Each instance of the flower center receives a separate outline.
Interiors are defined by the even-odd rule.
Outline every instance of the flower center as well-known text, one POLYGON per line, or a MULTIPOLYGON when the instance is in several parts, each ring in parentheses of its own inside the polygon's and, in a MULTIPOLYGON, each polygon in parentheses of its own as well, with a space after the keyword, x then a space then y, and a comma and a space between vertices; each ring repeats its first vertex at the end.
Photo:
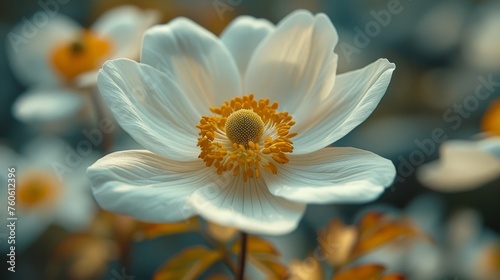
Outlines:
POLYGON ((228 116, 225 125, 225 131, 228 138, 231 142, 239 145, 243 145, 247 149, 249 146, 248 142, 258 143, 262 137, 264 130, 264 124, 260 116, 251 110, 247 109, 241 109, 228 116))
POLYGON ((111 50, 111 43, 105 39, 97 36, 89 31, 84 31, 78 39, 77 39, 58 46, 53 50, 51 59, 52 63, 57 70, 68 82, 71 82, 80 74, 99 68, 104 60, 108 57, 111 50))
POLYGON ((290 133, 290 129, 295 123, 287 112, 277 112, 278 102, 271 103, 269 99, 255 100, 253 94, 241 97, 237 97, 225 102, 222 106, 209 109, 216 115, 212 116, 203 116, 197 126, 200 130, 197 146, 201 149, 199 157, 204 161, 207 167, 214 166, 220 176, 225 171, 231 172, 235 176, 243 176, 244 182, 251 178, 260 178, 262 169, 276 175, 278 171, 276 164, 285 164, 290 160, 286 154, 294 152, 292 139, 297 133, 290 133))
POLYGON ((60 184, 55 177, 47 173, 40 171, 32 171, 22 175, 19 179, 19 183, 17 201, 20 206, 21 207, 26 209, 43 205, 50 206, 54 200, 58 197, 60 190, 60 184))

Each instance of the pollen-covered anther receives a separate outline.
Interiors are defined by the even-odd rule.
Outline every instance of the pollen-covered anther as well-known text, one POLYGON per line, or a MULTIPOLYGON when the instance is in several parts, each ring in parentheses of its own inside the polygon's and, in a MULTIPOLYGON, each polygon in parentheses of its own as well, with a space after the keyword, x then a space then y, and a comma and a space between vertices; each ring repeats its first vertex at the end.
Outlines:
POLYGON ((287 112, 277 112, 278 102, 270 103, 269 99, 255 100, 252 94, 243 97, 237 97, 216 108, 209 108, 216 116, 203 116, 197 126, 200 131, 197 145, 201 148, 199 158, 203 159, 207 167, 214 166, 220 175, 227 171, 236 176, 241 176, 245 182, 250 178, 260 178, 263 169, 272 174, 278 174, 278 165, 285 164, 290 160, 286 154, 293 152, 293 143, 291 139, 297 134, 289 131, 295 123, 287 112))

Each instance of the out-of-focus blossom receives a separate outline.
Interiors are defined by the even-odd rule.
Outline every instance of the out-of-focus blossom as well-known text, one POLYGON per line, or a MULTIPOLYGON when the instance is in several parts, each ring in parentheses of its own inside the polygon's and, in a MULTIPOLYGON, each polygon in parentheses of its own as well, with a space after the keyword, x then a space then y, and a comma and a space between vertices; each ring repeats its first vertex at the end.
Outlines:
POLYGON ((470 7, 468 1, 460 0, 450 0, 439 2, 421 17, 415 26, 416 27, 415 40, 417 46, 432 55, 441 55, 452 50, 457 47, 463 33, 463 29, 465 25, 470 7))
POLYGON ((450 141, 443 143, 440 148, 440 159, 436 161, 426 164, 420 167, 417 173, 417 177, 424 185, 437 190, 448 192, 462 191, 476 188, 496 178, 500 177, 500 103, 498 100, 493 102, 482 118, 482 128, 486 136, 491 136, 488 138, 469 141, 458 140, 450 141))
POLYGON ((461 275, 467 279, 490 280, 500 279, 500 262, 498 261, 500 241, 500 237, 495 233, 483 227, 480 214, 474 210, 470 209, 464 209, 455 213, 449 220, 445 229, 445 239, 443 240, 444 248, 443 258, 449 270, 461 275))
POLYGON ((90 28, 84 28, 71 19, 65 16, 58 14, 48 20, 47 24, 39 28, 31 27, 28 22, 24 21, 12 29, 10 38, 16 38, 17 40, 11 39, 7 45, 8 57, 13 71, 21 82, 26 86, 92 85, 96 83, 97 73, 102 64, 106 60, 120 57, 137 58, 140 50, 140 42, 144 31, 149 27, 157 22, 158 14, 151 10, 141 10, 132 6, 122 6, 105 12, 90 28), (28 30, 32 33, 27 34, 28 30))
POLYGON ((158 12, 150 10, 141 10, 132 6, 123 6, 108 11, 104 14, 88 29, 83 28, 71 19, 59 14, 49 19, 46 25, 33 29, 26 20, 19 24, 9 33, 12 39, 7 45, 7 55, 12 69, 17 78, 26 86, 31 88, 17 99, 13 106, 13 115, 20 121, 34 125, 52 128, 68 122, 82 112, 82 107, 91 102, 85 90, 77 90, 76 87, 84 88, 93 86, 97 81, 98 70, 105 60, 121 57, 138 58, 141 39, 144 31, 158 21, 158 12), (31 33, 26 35, 28 29, 31 33))
POLYGON ((52 126, 60 126, 75 119, 78 113, 81 112, 85 105, 87 98, 77 91, 67 88, 53 89, 55 88, 44 89, 39 88, 35 89, 30 89, 19 97, 13 105, 12 112, 16 119, 24 123, 28 123, 35 126, 40 125, 44 126, 48 124, 52 126))
POLYGON ((500 50, 498 47, 500 44, 500 36, 498 36, 498 31, 500 28, 500 4, 496 1, 488 1, 478 8, 474 19, 474 23, 470 25, 463 39, 463 43, 464 45, 462 53, 465 61, 478 69, 486 71, 500 71, 500 50))
POLYGON ((369 152, 351 148, 323 148, 342 137, 367 118, 384 94, 395 66, 386 60, 381 59, 359 70, 335 76, 337 56, 333 51, 338 39, 335 28, 324 14, 313 15, 305 10, 290 14, 275 27, 267 21, 246 17, 237 18, 223 33, 220 40, 188 19, 177 19, 166 25, 152 28, 145 35, 140 63, 124 59, 107 62, 100 73, 99 88, 121 126, 136 140, 150 151, 129 151, 114 153, 103 158, 90 167, 88 172, 96 199, 103 208, 151 221, 177 221, 196 214, 225 226, 235 227, 251 233, 282 234, 295 230, 307 203, 364 202, 377 198, 394 179, 395 169, 390 161, 369 152), (148 94, 137 94, 137 89, 141 89, 148 94))
POLYGON ((500 159, 498 151, 500 150, 500 137, 494 137, 476 141, 470 141, 456 140, 443 143, 440 148, 440 159, 436 161, 426 164, 420 167, 417 173, 418 179, 425 185, 433 189, 445 192, 451 192, 462 191, 476 188, 500 176, 500 159))
MULTIPOLYGON (((446 67, 433 68, 422 74, 418 84, 418 93, 424 103, 428 108, 436 110, 438 112, 445 112, 455 104, 459 104, 464 102, 464 100, 473 94, 478 85, 478 77, 476 72, 470 69, 465 67, 450 66, 446 67)), ((479 109, 477 112, 470 112, 471 114, 480 113, 479 109)))
MULTIPOLYGON (((77 231, 84 230, 91 222, 95 209, 95 205, 92 199, 88 182, 85 176, 85 170, 89 163, 95 159, 95 155, 90 154, 86 157, 82 157, 66 143, 58 139, 46 138, 38 138, 26 146, 24 152, 25 156, 17 155, 7 148, 1 148, 2 166, 16 167, 16 210, 15 214, 19 220, 17 227, 17 243, 21 249, 28 247, 50 224, 57 224, 70 231, 77 231), (4 158, 10 162, 3 162, 4 158)), ((7 193, 7 189, 1 191, 7 193)))

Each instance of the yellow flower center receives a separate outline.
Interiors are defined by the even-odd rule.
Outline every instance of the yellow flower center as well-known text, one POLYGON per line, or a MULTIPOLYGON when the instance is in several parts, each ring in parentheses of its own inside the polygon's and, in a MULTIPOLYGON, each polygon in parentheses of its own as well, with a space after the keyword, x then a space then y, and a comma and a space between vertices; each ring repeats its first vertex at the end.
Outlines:
POLYGON ((78 39, 58 46, 53 50, 51 60, 53 65, 57 70, 68 82, 71 82, 80 74, 99 68, 104 61, 108 57, 111 50, 111 44, 109 41, 94 34, 89 31, 84 31, 78 39))
POLYGON ((57 199, 60 193, 60 185, 57 178, 48 173, 41 171, 31 171, 24 174, 19 178, 17 197, 17 202, 21 208, 27 209, 39 206, 51 206, 53 201, 57 199))
POLYGON ((293 152, 293 144, 292 139, 297 133, 290 133, 290 129, 295 123, 287 112, 277 112, 278 105, 277 101, 271 104, 269 99, 255 100, 253 94, 241 97, 237 97, 225 102, 222 106, 210 109, 216 116, 203 116, 197 126, 200 130, 197 146, 202 150, 199 156, 205 163, 207 167, 214 166, 220 176, 225 171, 231 172, 235 176, 242 175, 245 182, 250 178, 261 178, 261 168, 275 175, 279 171, 275 164, 285 164, 290 160, 286 154, 293 152))
POLYGON ((241 109, 235 112, 234 112, 228 116, 226 122, 225 127, 225 131, 228 138, 231 142, 239 145, 243 145, 247 149, 249 146, 248 142, 259 143, 264 131, 264 123, 258 114, 249 109, 241 109))

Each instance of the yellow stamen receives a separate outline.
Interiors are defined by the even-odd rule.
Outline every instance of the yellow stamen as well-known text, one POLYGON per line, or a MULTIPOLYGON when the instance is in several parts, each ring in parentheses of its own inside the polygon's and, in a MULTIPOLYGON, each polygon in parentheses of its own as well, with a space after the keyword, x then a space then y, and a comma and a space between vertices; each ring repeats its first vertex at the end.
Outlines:
POLYGON ((53 50, 51 59, 52 63, 57 70, 68 82, 72 82, 79 74, 99 68, 106 58, 108 57, 111 50, 111 45, 109 41, 94 34, 88 31, 84 31, 80 38, 74 41, 58 46, 53 50))
POLYGON ((287 153, 293 153, 293 143, 291 139, 297 133, 290 133, 290 129, 295 123, 287 112, 277 112, 278 105, 277 101, 271 104, 269 99, 255 100, 253 94, 241 97, 237 97, 225 102, 222 106, 210 109, 216 116, 203 116, 197 126, 200 130, 197 144, 201 150, 199 158, 203 159, 207 167, 214 166, 220 176, 225 170, 230 172, 235 176, 242 175, 245 182, 250 178, 260 178, 262 169, 277 175, 278 169, 275 164, 286 164, 289 160, 287 153))
POLYGON ((21 175, 19 179, 17 197, 17 202, 21 208, 30 208, 40 206, 50 206, 52 203, 58 196, 60 192, 60 185, 56 177, 49 173, 42 171, 31 171, 21 175))

